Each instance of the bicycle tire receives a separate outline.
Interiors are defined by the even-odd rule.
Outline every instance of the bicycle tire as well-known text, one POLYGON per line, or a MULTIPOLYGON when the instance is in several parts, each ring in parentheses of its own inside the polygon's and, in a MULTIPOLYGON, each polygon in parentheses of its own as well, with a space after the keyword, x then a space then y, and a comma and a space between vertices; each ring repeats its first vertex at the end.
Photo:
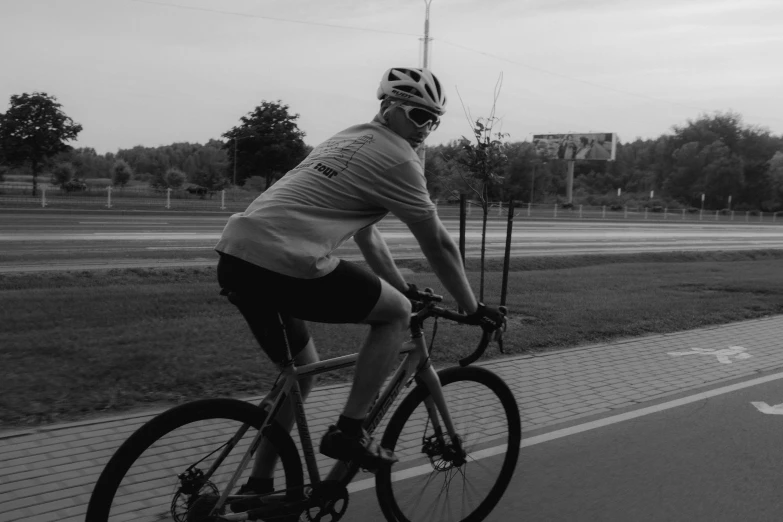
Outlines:
MULTIPOLYGON (((497 504, 511 481, 519 455, 521 438, 521 423, 518 407, 512 392, 501 378, 483 367, 449 367, 438 374, 447 401, 456 400, 458 405, 468 401, 464 398, 450 397, 455 384, 469 384, 475 389, 484 393, 490 398, 494 397, 499 403, 497 410, 502 409, 507 425, 506 443, 507 447, 497 478, 484 499, 472 510, 456 519, 465 522, 477 522, 483 520, 497 504)), ((401 461, 391 469, 380 470, 376 475, 376 492, 379 504, 387 520, 397 522, 411 522, 409 515, 403 512, 402 505, 407 509, 416 509, 411 501, 395 498, 395 487, 402 489, 402 484, 392 481, 392 473, 405 465, 405 460, 420 458, 426 463, 416 469, 428 471, 429 456, 422 456, 424 448, 413 447, 413 456, 404 458, 399 454, 401 461)), ((401 433, 417 409, 430 394, 426 386, 419 385, 402 401, 390 420, 382 439, 381 446, 397 451, 397 444, 401 433)), ((445 478, 439 494, 449 487, 459 472, 462 482, 467 482, 468 478, 464 469, 459 470, 449 478, 445 478)), ((461 421, 483 428, 484 419, 469 414, 461 421)), ((433 468, 423 490, 429 485, 431 479, 439 470, 432 464, 433 468)), ((406 433, 401 445, 410 444, 412 438, 406 433)), ((419 430, 416 423, 421 424, 420 419, 410 424, 412 430, 419 430)), ((418 488, 413 487, 410 494, 424 495, 418 488)), ((422 520, 435 520, 434 514, 426 514, 422 520)), ((465 465, 475 462, 469 458, 465 465)), ((484 438, 480 443, 488 444, 484 438)), ((460 503, 465 501, 460 496, 460 503)))
MULTIPOLYGON (((266 412, 259 407, 243 401, 234 399, 205 399, 184 404, 163 412, 146 423, 130 436, 116 451, 103 470, 94 488, 89 502, 85 522, 108 522, 116 493, 123 479, 133 465, 147 449, 173 431, 184 426, 202 421, 221 420, 235 421, 259 429, 266 416, 266 412)), ((285 479, 286 491, 286 500, 298 500, 303 490, 303 473, 299 454, 290 435, 274 422, 268 426, 267 438, 274 447, 279 456, 285 479)))

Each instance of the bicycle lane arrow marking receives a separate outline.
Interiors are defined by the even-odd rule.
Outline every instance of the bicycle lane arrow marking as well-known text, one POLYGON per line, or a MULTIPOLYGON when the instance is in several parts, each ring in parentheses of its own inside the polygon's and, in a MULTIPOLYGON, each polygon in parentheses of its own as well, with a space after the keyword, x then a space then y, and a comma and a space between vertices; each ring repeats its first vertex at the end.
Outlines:
POLYGON ((751 402, 751 404, 757 408, 759 412, 766 414, 779 415, 783 415, 783 403, 776 405, 771 406, 764 402, 751 402))
POLYGON ((709 349, 691 348, 692 351, 686 352, 668 352, 668 354, 674 357, 689 355, 713 355, 717 357, 718 362, 725 364, 730 364, 734 361, 731 360, 732 356, 736 360, 746 359, 752 357, 752 355, 745 352, 745 348, 740 346, 729 346, 728 348, 715 350, 709 349))

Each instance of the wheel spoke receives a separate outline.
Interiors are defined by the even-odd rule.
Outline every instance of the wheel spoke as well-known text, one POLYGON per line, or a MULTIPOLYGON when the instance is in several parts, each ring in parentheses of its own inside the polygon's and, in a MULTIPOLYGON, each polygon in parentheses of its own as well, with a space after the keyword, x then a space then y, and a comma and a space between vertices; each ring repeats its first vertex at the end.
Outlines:
MULTIPOLYGON (((132 435, 117 451, 101 475, 91 497, 85 522, 95 522, 140 520, 161 521, 206 520, 230 482, 264 418, 264 412, 257 407, 242 401, 227 399, 209 399, 179 406, 154 418, 132 435), (223 453, 222 449, 244 424, 252 426, 218 465, 210 477, 205 475, 223 453)), ((300 458, 289 436, 276 428, 269 431, 269 441, 281 456, 282 466, 276 478, 278 489, 290 488, 294 491, 301 491, 302 478, 300 458)), ((244 483, 250 472, 249 465, 234 488, 244 483)), ((229 512, 229 506, 222 506, 219 512, 229 512)))
POLYGON ((428 416, 423 402, 427 391, 418 388, 404 400, 390 422, 384 437, 384 443, 394 448, 401 460, 397 467, 427 467, 425 463, 431 463, 433 469, 426 477, 416 476, 394 482, 387 476, 378 477, 378 495, 381 506, 388 518, 401 521, 482 520, 497 502, 507 486, 515 466, 521 437, 518 411, 512 394, 500 379, 484 369, 470 367, 450 369, 440 373, 447 408, 460 437, 457 448, 450 437, 444 434, 448 441, 445 447, 429 444, 411 446, 410 441, 426 441, 426 435, 421 432, 428 416), (505 444, 512 450, 485 462, 470 453, 495 444, 505 444), (498 457, 503 461, 497 466, 498 457))

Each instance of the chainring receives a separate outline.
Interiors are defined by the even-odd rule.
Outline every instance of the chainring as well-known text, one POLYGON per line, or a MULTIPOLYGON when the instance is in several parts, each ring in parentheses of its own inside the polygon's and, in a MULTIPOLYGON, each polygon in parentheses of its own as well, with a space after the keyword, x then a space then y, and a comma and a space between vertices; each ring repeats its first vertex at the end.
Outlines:
POLYGON ((349 496, 346 487, 336 481, 325 481, 314 487, 308 503, 308 507, 305 512, 307 519, 311 522, 336 522, 341 519, 347 509, 349 501, 349 496))

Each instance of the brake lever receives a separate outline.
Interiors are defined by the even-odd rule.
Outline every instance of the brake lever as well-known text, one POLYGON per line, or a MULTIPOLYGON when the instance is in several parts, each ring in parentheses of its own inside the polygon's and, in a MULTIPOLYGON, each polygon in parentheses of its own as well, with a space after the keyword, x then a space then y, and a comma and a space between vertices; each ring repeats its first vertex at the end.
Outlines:
POLYGON ((503 336, 507 328, 507 317, 508 311, 505 306, 499 306, 499 310, 503 316, 503 322, 501 327, 495 330, 492 340, 498 344, 499 351, 504 354, 503 336))

